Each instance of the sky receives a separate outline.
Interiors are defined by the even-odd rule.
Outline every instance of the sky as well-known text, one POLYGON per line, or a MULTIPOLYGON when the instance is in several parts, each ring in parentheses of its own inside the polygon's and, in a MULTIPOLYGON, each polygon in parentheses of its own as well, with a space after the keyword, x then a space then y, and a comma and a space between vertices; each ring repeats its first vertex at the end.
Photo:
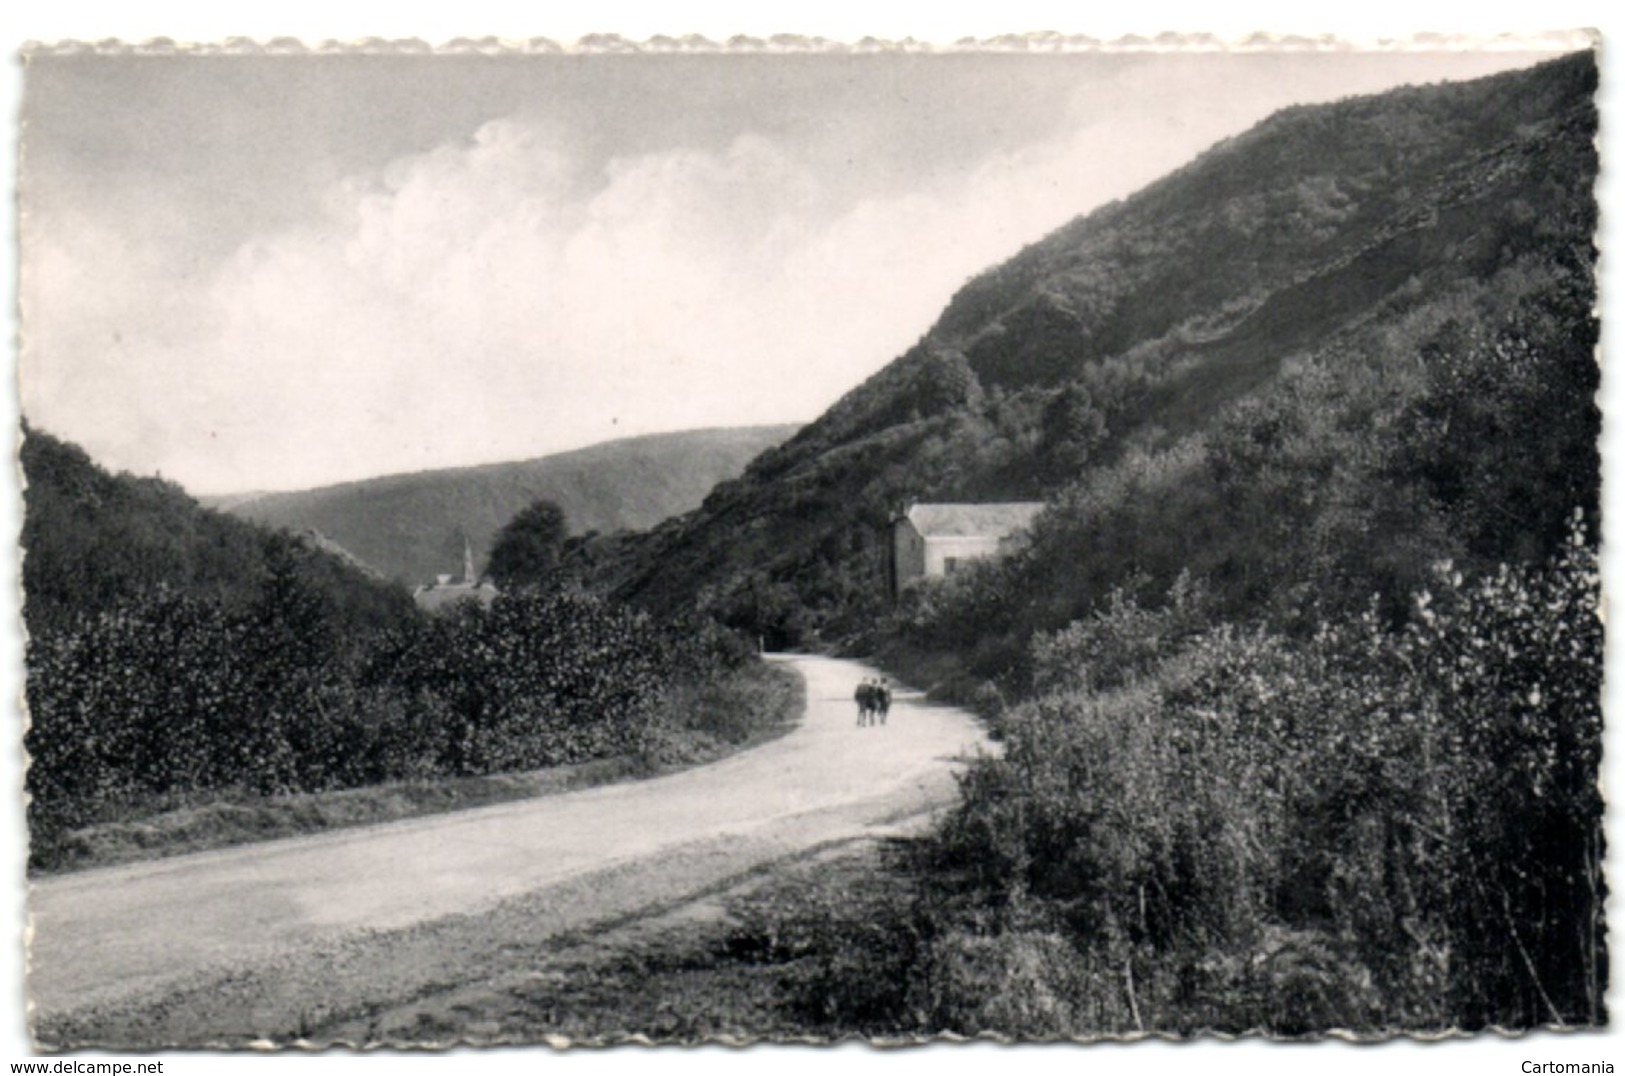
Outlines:
POLYGON ((303 488, 390 473, 533 457, 628 435, 687 428, 807 421, 918 340, 963 282, 1077 215, 1130 193, 1281 107, 1525 66, 1544 57, 1530 52, 1458 50, 1445 52, 1104 52, 1072 54, 316 56, 30 54, 24 71, 20 188, 21 407, 30 423, 80 444, 107 467, 174 479, 196 494, 303 488))
MULTIPOLYGON (((1591 26, 1609 39, 1625 28, 1619 4, 1597 0, 1545 0, 1540 4, 1464 4, 1457 0, 1378 0, 1330 7, 1293 0, 1236 0, 1220 6, 1190 0, 1137 0, 1135 4, 1090 5, 1071 0, 1007 0, 983 5, 842 0, 768 5, 752 0, 599 0, 592 4, 530 6, 505 0, 460 0, 455 4, 346 4, 325 0, 280 0, 277 4, 227 5, 211 0, 55 0, 51 3, 15 5, 0 18, 0 33, 14 57, 0 88, 15 130, 22 87, 16 52, 25 42, 118 39, 135 43, 164 35, 184 41, 221 41, 234 34, 265 42, 284 35, 314 41, 376 37, 446 42, 461 36, 496 34, 513 41, 543 34, 564 43, 609 30, 640 42, 655 34, 701 33, 713 39, 793 31, 855 42, 867 35, 896 40, 914 36, 941 44, 1017 31, 1056 30, 1110 39, 1126 34, 1201 29, 1238 42, 1257 31, 1337 36, 1367 43, 1441 29, 1485 36, 1591 26)), ((1619 1032, 1603 1034, 1488 1036, 1450 1043, 1398 1042, 1378 1048, 1337 1043, 1287 1045, 1253 1042, 1191 1046, 1152 1042, 1118 1046, 1010 1048, 993 1043, 882 1051, 850 1043, 832 1051, 785 1048, 578 1051, 557 1059, 530 1051, 462 1052, 455 1061, 424 1053, 362 1058, 352 1054, 306 1055, 285 1063, 324 1069, 442 1067, 528 1072, 552 1060, 578 1070, 611 1073, 759 1073, 764 1065, 798 1076, 829 1070, 960 1076, 1014 1063, 1033 1076, 1079 1072, 1185 1074, 1198 1069, 1227 1075, 1300 1072, 1307 1064, 1326 1076, 1367 1076, 1375 1066, 1399 1074, 1436 1073, 1440 1067, 1513 1074, 1532 1062, 1614 1060, 1619 1054, 1619 1032)), ((14 929, 9 945, 0 946, 0 1046, 12 1060, 32 1056, 23 1022, 22 947, 14 929)), ((0 921, 23 922, 26 833, 20 795, 0 796, 0 844, 9 852, 11 884, 0 884, 0 921)), ((16 561, 0 558, 0 599, 9 613, 0 632, 0 691, 15 701, 22 693, 23 657, 16 561)), ((140 423, 114 422, 97 450, 140 472, 186 470, 150 450, 138 451, 140 423)), ((173 1053, 162 1057, 168 1073, 257 1071, 283 1063, 275 1058, 173 1053)), ((1616 716, 1625 712, 1625 676, 1619 676, 1621 640, 1611 631, 1605 759, 1625 758, 1616 716)), ((274 484, 276 454, 266 446, 217 471, 223 489, 274 484), (251 461, 270 460, 264 482, 248 481, 251 461)), ((1603 250, 1617 249, 1617 187, 1619 138, 1603 138, 1603 250)), ((1605 589, 1612 598, 1621 576, 1614 523, 1625 516, 1619 481, 1605 483, 1605 589)), ((1605 472, 1625 466, 1625 444, 1618 430, 1619 386, 1605 366, 1605 472)), ((1621 70, 1612 47, 1603 49, 1605 135, 1618 123, 1621 70)), ((22 499, 14 468, 0 503, 0 528, 18 534, 22 499)), ((22 788, 22 754, 15 738, 10 750, 0 750, 0 786, 22 788)), ((57 407, 63 426, 88 444, 96 424, 72 420, 77 401, 66 395, 57 407)), ((1625 812, 1613 810, 1609 820, 1610 847, 1625 848, 1625 812)), ((1604 353, 1618 351, 1617 319, 1604 315, 1604 353)), ((233 201, 204 199, 189 206, 193 214, 225 210, 233 201)), ((1605 303, 1616 292, 1612 257, 1602 264, 1605 303)), ((18 401, 0 393, 0 412, 15 424, 18 401)), ((1606 764, 1609 787, 1621 788, 1620 767, 1606 764)), ((92 100, 87 111, 114 110, 118 101, 92 100)), ((16 279, 15 247, 4 268, 16 279)), ((354 153, 365 140, 350 140, 339 147, 354 153)), ((1022 101, 1023 116, 1043 102, 1022 101)), ((386 102, 413 90, 381 93, 386 102)), ((347 459, 350 448, 322 450, 347 459)), ((1618 983, 1610 1003, 1619 1012, 1618 983)))

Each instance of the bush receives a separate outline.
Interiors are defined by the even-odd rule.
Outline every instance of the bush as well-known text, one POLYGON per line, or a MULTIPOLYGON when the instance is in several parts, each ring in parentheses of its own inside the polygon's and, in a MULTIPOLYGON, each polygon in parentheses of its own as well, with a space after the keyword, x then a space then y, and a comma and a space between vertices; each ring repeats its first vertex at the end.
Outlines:
MULTIPOLYGON (((1168 609, 1149 612, 1129 604, 1036 646, 1035 676, 1051 690, 1006 714, 1004 757, 977 761, 963 778, 963 801, 938 833, 938 856, 965 881, 1000 933, 1059 928, 1079 951, 1079 966, 1139 978, 1138 1009, 1147 1027, 1302 1033, 1336 1026, 1368 1030, 1600 1023, 1603 983, 1600 762, 1602 641, 1595 556, 1576 517, 1566 549, 1544 569, 1503 568, 1472 581, 1441 564, 1434 589, 1415 595, 1415 618, 1397 631, 1376 611, 1298 642, 1263 630, 1219 626, 1168 651, 1149 645, 1168 609), (1126 626, 1128 659, 1146 674, 1108 688, 1086 673, 1106 622, 1126 626)), ((975 997, 955 1003, 980 1012, 975 997)))
POLYGON ((922 967, 913 971, 923 982, 927 1027, 934 1033, 949 1032, 966 1036, 989 1034, 1025 1040, 1057 1039, 1076 1035, 1081 1026, 1101 1031, 1134 1029, 1126 1005, 1119 1011, 1110 1002, 1122 992, 1098 981, 1065 936, 1051 932, 1027 931, 985 935, 958 929, 938 939, 926 950, 922 967))
POLYGON ((683 750, 738 744, 764 724, 779 725, 794 712, 796 693, 748 662, 749 649, 717 627, 684 621, 662 628, 645 615, 581 592, 528 590, 502 596, 487 610, 469 603, 446 616, 416 619, 376 640, 336 632, 322 592, 306 584, 290 551, 272 562, 256 600, 238 609, 161 587, 118 601, 106 612, 79 615, 31 636, 28 661, 30 819, 36 865, 51 862, 57 836, 76 826, 134 817, 215 797, 323 791, 395 780, 519 771, 609 757, 658 754, 678 723, 707 742, 683 750))
MULTIPOLYGON (((1381 760, 1387 780, 1389 841, 1407 854, 1413 898, 1386 888, 1387 906, 1376 908, 1373 941, 1383 927, 1418 938, 1449 957, 1444 983, 1452 1012, 1471 1026, 1601 1022, 1605 969, 1602 940, 1602 802, 1599 786, 1603 641, 1595 551, 1586 543, 1584 521, 1577 513, 1564 551, 1542 571, 1505 567, 1469 583, 1448 565, 1439 566, 1436 591, 1417 594, 1414 622, 1396 636, 1379 635, 1367 620, 1356 640, 1341 639, 1337 651, 1347 681, 1359 688, 1364 727, 1354 749, 1374 764, 1381 760)), ((1389 956, 1378 943, 1371 964, 1389 956)))
POLYGON ((473 775, 569 763, 639 750, 676 657, 648 618, 579 591, 524 591, 500 596, 487 610, 470 603, 391 638, 371 661, 362 680, 430 703, 444 723, 437 766, 444 774, 473 775))
POLYGON ((838 858, 818 862, 788 883, 768 883, 763 889, 732 900, 729 909, 738 924, 722 944, 726 957, 779 968, 784 1001, 804 1033, 852 1034, 887 1036, 929 1032, 917 1001, 915 980, 932 927, 930 917, 920 905, 914 874, 897 855, 849 860, 838 858))
POLYGON ((1035 688, 1042 693, 1080 688, 1095 691, 1128 684, 1156 666, 1165 655, 1177 651, 1207 620, 1207 591, 1186 572, 1182 572, 1169 589, 1165 606, 1154 611, 1141 606, 1129 587, 1114 588, 1105 608, 1056 632, 1037 634, 1031 645, 1035 688))

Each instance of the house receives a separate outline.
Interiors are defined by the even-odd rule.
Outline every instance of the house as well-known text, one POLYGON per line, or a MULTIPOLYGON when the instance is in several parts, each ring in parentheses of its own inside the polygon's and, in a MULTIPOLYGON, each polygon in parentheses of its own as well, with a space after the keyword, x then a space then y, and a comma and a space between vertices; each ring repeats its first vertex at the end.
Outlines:
POLYGON ((455 581, 450 574, 439 575, 433 585, 416 587, 412 596, 417 607, 427 612, 436 612, 447 609, 463 601, 471 600, 488 607, 498 594, 496 587, 488 580, 481 580, 475 575, 471 548, 465 539, 463 576, 455 581))
POLYGON ((891 571, 894 596, 919 579, 941 578, 952 574, 969 561, 1005 555, 1026 542, 1033 521, 1046 505, 1042 502, 1014 502, 1006 503, 964 503, 912 504, 893 520, 891 571))

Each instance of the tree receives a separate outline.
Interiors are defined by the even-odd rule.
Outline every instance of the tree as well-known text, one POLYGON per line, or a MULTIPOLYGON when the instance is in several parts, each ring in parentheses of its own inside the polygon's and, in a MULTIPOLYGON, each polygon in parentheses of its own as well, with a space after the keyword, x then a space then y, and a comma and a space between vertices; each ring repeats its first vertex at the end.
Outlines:
POLYGON ((1057 486, 1073 480, 1079 476, 1108 438, 1108 431, 1104 415, 1087 388, 1076 382, 1068 384, 1049 400, 1041 415, 1039 449, 1049 480, 1057 486))
POLYGON ((556 576, 561 548, 568 534, 565 515, 557 504, 545 499, 536 501, 521 511, 498 532, 489 561, 488 573, 502 590, 549 584, 556 576))
POLYGON ((974 404, 980 399, 982 390, 977 376, 963 353, 956 349, 944 348, 929 352, 915 373, 909 390, 921 415, 933 415, 974 404))

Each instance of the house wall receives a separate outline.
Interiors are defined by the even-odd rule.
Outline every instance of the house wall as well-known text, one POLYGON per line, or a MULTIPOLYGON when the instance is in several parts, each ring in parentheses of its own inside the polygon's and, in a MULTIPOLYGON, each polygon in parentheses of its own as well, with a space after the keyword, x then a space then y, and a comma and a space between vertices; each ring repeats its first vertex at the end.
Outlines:
POLYGON ((893 583, 895 591, 899 592, 911 582, 926 575, 926 542, 910 521, 905 518, 896 521, 893 526, 893 583))
POLYGON ((998 555, 1001 551, 1001 542, 999 536, 957 536, 953 537, 930 537, 924 539, 924 575, 930 579, 949 575, 949 559, 960 563, 998 555))
POLYGON ((950 574, 949 561, 959 563, 1002 555, 1021 543, 1022 537, 976 536, 922 536, 910 521, 901 518, 893 526, 892 572, 895 591, 899 593, 911 583, 922 578, 940 578, 950 574))

